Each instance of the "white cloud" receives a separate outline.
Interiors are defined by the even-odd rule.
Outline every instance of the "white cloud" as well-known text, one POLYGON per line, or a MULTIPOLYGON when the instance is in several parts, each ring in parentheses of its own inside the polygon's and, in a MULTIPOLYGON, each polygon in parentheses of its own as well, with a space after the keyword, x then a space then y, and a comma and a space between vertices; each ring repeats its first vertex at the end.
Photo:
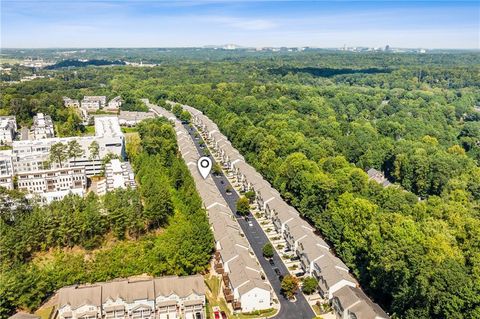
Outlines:
POLYGON ((243 30, 248 30, 252 31, 259 30, 267 30, 276 28, 279 24, 272 20, 264 19, 255 19, 235 17, 219 16, 207 16, 201 18, 201 20, 208 21, 243 30))

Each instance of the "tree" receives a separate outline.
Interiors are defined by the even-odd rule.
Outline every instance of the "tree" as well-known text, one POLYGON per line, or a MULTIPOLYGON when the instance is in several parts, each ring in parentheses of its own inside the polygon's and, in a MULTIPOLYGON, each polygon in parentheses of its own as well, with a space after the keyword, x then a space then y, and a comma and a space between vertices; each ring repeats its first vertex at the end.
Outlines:
POLYGON ((283 278, 283 279, 281 283, 281 287, 282 291, 285 295, 287 298, 292 299, 299 287, 299 281, 297 277, 292 275, 288 275, 283 278))
MULTIPOLYGON (((98 142, 94 141, 92 141, 88 148, 90 154, 89 157, 90 160, 97 159, 99 159, 99 146, 98 142)), ((96 167, 94 173, 95 175, 96 173, 96 167)))
POLYGON ((84 151, 80 144, 79 144, 77 140, 72 140, 68 142, 68 151, 67 149, 68 156, 69 158, 73 158, 74 160, 75 161, 77 157, 79 157, 83 155, 84 153, 84 151))
POLYGON ((182 112, 180 114, 179 119, 184 123, 189 123, 191 121, 191 117, 192 117, 190 113, 188 111, 182 110, 182 112))
POLYGON ((54 163, 54 162, 58 163, 63 168, 62 164, 68 157, 68 147, 67 145, 60 142, 57 143, 53 144, 50 149, 49 160, 50 162, 54 163))
POLYGON ((90 153, 89 159, 91 160, 94 159, 98 159, 99 155, 99 146, 98 142, 94 141, 91 141, 93 142, 89 145, 88 149, 90 153))
POLYGON ((241 196, 237 201, 236 205, 237 213, 244 216, 249 214, 250 210, 250 205, 248 200, 245 196, 241 196))
POLYGON ((256 196, 255 191, 251 190, 248 191, 244 194, 245 196, 249 201, 249 203, 253 203, 254 200, 256 196))
POLYGON ((269 242, 264 245, 262 250, 264 257, 268 258, 272 258, 274 255, 274 249, 271 243, 269 242))
POLYGON ((317 289, 318 284, 318 280, 315 278, 310 276, 303 279, 302 291, 306 294, 309 295, 316 291, 317 289))
POLYGON ((214 175, 217 176, 221 175, 222 174, 222 170, 219 164, 217 163, 216 162, 213 166, 212 170, 214 175))
POLYGON ((183 109, 181 105, 177 103, 173 105, 172 109, 172 113, 178 118, 180 118, 182 114, 183 109))

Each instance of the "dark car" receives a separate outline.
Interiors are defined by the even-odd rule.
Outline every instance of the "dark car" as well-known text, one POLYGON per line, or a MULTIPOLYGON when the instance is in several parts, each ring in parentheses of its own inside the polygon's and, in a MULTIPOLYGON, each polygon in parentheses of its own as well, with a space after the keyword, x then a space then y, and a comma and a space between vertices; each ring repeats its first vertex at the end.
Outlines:
POLYGON ((227 319, 227 316, 225 312, 223 311, 221 311, 221 315, 222 319, 227 319))
POLYGON ((274 269, 273 267, 275 274, 276 272, 277 276, 281 276, 281 273, 279 269, 275 267, 274 269))
POLYGON ((248 222, 249 222, 249 218, 247 217, 245 217, 245 221, 248 222))
POLYGON ((269 261, 270 265, 274 266, 275 264, 273 258, 270 258, 269 261))

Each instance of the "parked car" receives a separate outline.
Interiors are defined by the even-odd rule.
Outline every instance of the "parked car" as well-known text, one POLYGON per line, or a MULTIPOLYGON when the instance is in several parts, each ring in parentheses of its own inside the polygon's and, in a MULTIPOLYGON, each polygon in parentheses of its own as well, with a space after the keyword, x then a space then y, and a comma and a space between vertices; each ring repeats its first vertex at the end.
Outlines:
POLYGON ((276 272, 277 276, 281 276, 281 274, 280 270, 276 267, 274 269, 273 267, 275 274, 276 272))
POLYGON ((251 220, 247 217, 245 217, 245 221, 248 222, 251 220))
POLYGON ((273 258, 270 258, 269 261, 270 265, 274 266, 275 264, 273 258))
POLYGON ((222 319, 227 319, 227 316, 225 312, 223 311, 221 311, 221 315, 222 319))
POLYGON ((220 308, 216 306, 214 307, 213 308, 214 319, 220 319, 220 308))
POLYGON ((250 227, 253 227, 253 225, 252 221, 249 221, 248 224, 250 227))

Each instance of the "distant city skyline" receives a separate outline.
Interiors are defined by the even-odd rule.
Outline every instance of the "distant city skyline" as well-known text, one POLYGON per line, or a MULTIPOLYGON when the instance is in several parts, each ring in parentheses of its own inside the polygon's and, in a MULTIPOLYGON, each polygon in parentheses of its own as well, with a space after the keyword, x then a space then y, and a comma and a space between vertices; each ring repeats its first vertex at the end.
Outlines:
POLYGON ((210 45, 234 44, 246 47, 317 47, 321 48, 348 47, 384 47, 442 49, 480 49, 480 13, 478 1, 463 1, 459 2, 443 1, 318 1, 314 2, 302 1, 165 1, 127 0, 108 1, 92 0, 85 1, 39 0, 1 0, 1 48, 73 48, 118 47, 199 47, 210 45))

